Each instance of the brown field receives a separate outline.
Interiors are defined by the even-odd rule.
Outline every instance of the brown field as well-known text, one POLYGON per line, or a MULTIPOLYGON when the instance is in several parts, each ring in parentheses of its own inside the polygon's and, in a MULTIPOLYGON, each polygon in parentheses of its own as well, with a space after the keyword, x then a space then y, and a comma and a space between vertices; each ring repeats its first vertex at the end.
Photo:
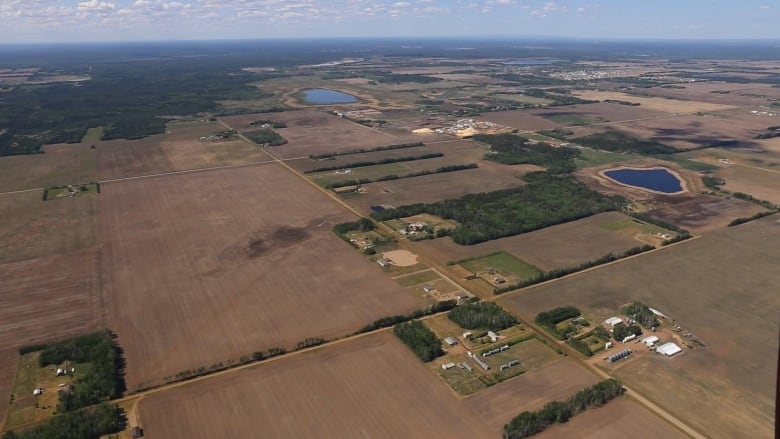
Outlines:
POLYGON ((559 306, 574 305, 599 318, 609 317, 624 303, 638 300, 664 312, 698 337, 708 347, 685 350, 681 355, 671 358, 650 355, 617 369, 618 376, 629 386, 703 433, 711 436, 738 437, 748 430, 756 437, 771 437, 774 421, 775 386, 767 384, 774 382, 778 347, 778 290, 780 282, 776 269, 780 258, 780 248, 765 243, 780 240, 780 224, 777 215, 715 232, 695 240, 568 278, 551 284, 525 290, 500 299, 503 305, 528 319, 540 312, 559 306))
POLYGON ((352 438, 413 438, 490 437, 496 433, 433 376, 417 358, 389 332, 385 332, 342 343, 212 380, 153 395, 142 400, 139 409, 145 436, 151 439, 180 437, 186 438, 240 437, 289 438, 327 437, 352 438))
POLYGON ((420 141, 419 137, 411 135, 404 137, 399 137, 374 129, 356 123, 319 110, 300 110, 284 112, 235 116, 220 118, 224 123, 242 132, 250 130, 249 124, 253 121, 260 119, 268 119, 286 123, 289 127, 277 129, 280 134, 290 142, 282 146, 271 148, 274 154, 284 158, 299 157, 330 152, 348 151, 353 149, 420 141))
POLYGON ((200 141, 200 137, 206 137, 214 133, 227 130, 221 124, 210 122, 172 128, 168 134, 151 136, 140 140, 119 140, 97 142, 98 158, 98 175, 103 180, 153 174, 256 162, 270 160, 270 158, 255 146, 240 139, 225 141, 200 141))
POLYGON ((407 148, 392 150, 351 154, 334 157, 332 160, 322 160, 309 158, 291 159, 286 161, 286 163, 297 170, 304 172, 322 167, 341 166, 348 167, 347 164, 366 161, 377 161, 385 159, 415 156, 435 152, 425 146, 420 147, 407 148))
POLYGON ((43 154, 0 157, 0 192, 5 192, 18 190, 87 182, 96 180, 96 150, 92 149, 88 145, 80 144, 58 144, 43 146, 43 154))
POLYGON ((574 91, 575 96, 585 99, 598 100, 611 99, 639 103, 641 108, 658 111, 666 113, 688 113, 718 111, 725 110, 733 108, 734 106, 687 100, 669 99, 658 97, 652 97, 638 96, 621 92, 603 91, 583 91, 574 91))
POLYGON ((448 238, 420 241, 414 244, 433 259, 445 262, 480 256, 503 250, 543 270, 567 267, 600 257, 612 252, 622 252, 632 247, 644 245, 641 241, 601 227, 602 225, 626 219, 626 215, 616 212, 609 212, 523 234, 469 246, 458 245, 448 238))
POLYGON ((94 245, 95 241, 95 229, 96 199, 103 195, 90 195, 79 197, 42 201, 43 190, 19 193, 0 195, 0 240, 3 244, 0 248, 0 263, 34 258, 70 252, 94 245))
POLYGON ((276 164, 256 166, 105 184, 100 203, 99 233, 102 250, 103 289, 108 319, 113 322, 128 361, 127 378, 129 390, 144 382, 158 380, 186 369, 214 364, 276 346, 289 347, 309 336, 331 338, 347 334, 380 317, 407 312, 421 305, 366 258, 331 232, 334 224, 352 220, 352 216, 276 164))
POLYGON ((726 183, 722 188, 731 192, 741 192, 749 194, 757 198, 770 201, 771 202, 780 205, 780 168, 776 169, 766 169, 757 167, 736 164, 725 166, 716 173, 717 176, 725 179, 726 183))
POLYGON ((486 121, 495 123, 499 125, 516 128, 522 131, 534 131, 558 128, 563 125, 535 114, 528 110, 514 110, 509 111, 486 113, 473 119, 480 121, 486 121))
POLYGON ((640 439, 665 438, 685 438, 689 437, 645 409, 641 405, 626 397, 622 397, 610 402, 606 405, 595 409, 591 409, 573 418, 564 424, 556 424, 534 437, 542 439, 551 439, 565 437, 587 439, 622 439, 628 437, 640 439))
POLYGON ((761 84, 749 84, 706 82, 698 82, 686 84, 679 84, 685 89, 675 89, 656 87, 641 90, 645 93, 664 98, 675 99, 733 106, 749 106, 764 105, 768 103, 767 97, 771 97, 777 93, 777 89, 773 89, 767 83, 764 89, 761 84), (718 91, 727 93, 713 93, 718 91))

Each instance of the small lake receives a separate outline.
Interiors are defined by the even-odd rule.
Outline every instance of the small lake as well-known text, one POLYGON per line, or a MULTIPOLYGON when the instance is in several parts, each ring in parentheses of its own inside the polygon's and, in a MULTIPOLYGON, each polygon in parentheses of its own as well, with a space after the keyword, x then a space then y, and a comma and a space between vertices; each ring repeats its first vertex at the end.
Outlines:
POLYGON ((326 89, 303 89, 304 97, 304 102, 312 104, 338 104, 355 103, 359 101, 355 96, 334 90, 326 89))
POLYGON ((674 175, 666 169, 660 168, 654 169, 617 169, 604 171, 604 175, 620 183, 627 185, 665 193, 676 193, 682 191, 682 182, 674 175))

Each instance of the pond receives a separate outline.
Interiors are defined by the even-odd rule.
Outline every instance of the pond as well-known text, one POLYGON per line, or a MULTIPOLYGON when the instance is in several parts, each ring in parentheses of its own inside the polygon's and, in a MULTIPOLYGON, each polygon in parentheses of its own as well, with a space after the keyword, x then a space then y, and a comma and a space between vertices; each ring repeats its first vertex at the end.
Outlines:
POLYGON ((680 179, 664 168, 642 169, 628 169, 624 168, 604 171, 604 175, 620 183, 627 185, 665 193, 674 193, 681 192, 683 189, 680 179))
POLYGON ((354 103, 358 102, 358 98, 352 95, 334 90, 326 89, 307 89, 303 90, 305 102, 311 104, 339 104, 354 103))

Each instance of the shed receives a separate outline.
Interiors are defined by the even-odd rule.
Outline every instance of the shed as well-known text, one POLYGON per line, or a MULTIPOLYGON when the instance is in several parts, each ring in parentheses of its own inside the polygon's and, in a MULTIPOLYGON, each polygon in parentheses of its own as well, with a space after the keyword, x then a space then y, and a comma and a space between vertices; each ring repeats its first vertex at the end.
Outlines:
POLYGON ((431 285, 427 284, 423 286, 423 291, 427 293, 428 293, 432 292, 435 288, 431 285))
POLYGON ((612 327, 613 327, 618 324, 623 322, 624 321, 620 318, 616 317, 613 316, 605 320, 604 323, 612 327))
POLYGON ((497 341, 499 337, 498 336, 495 332, 491 331, 488 331, 486 335, 490 338, 491 342, 495 342, 497 341))
POLYGON ((455 367, 456 366, 454 362, 450 362, 446 363, 441 365, 441 366, 443 370, 447 370, 455 367))
POLYGON ((449 337, 444 338, 444 342, 448 345, 450 346, 454 346, 458 344, 457 340, 453 337, 451 336, 447 336, 449 337))
POLYGON ((658 337, 653 335, 645 338, 641 341, 648 347, 651 347, 659 341, 658 337))
POLYGON ((467 339, 473 335, 474 334, 470 331, 467 331, 462 334, 463 338, 467 339))
POLYGON ((385 268, 391 266, 391 262, 389 259, 385 258, 381 258, 377 260, 377 262, 381 267, 385 268))
POLYGON ((682 349, 673 342, 668 342, 656 348, 656 352, 663 354, 667 356, 672 356, 678 353, 682 352, 682 349))

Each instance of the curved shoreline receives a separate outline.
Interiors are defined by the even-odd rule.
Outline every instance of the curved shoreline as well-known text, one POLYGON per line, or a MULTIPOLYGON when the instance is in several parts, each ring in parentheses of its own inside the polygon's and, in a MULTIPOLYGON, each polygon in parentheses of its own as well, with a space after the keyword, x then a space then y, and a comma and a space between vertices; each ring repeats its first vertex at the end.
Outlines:
POLYGON ((665 195, 678 195, 690 192, 689 191, 686 180, 676 171, 667 167, 661 165, 649 167, 641 167, 621 165, 607 169, 601 170, 597 173, 602 177, 616 184, 656 194, 665 195), (615 171, 617 170, 635 170, 639 171, 646 170, 665 170, 675 177, 680 182, 681 190, 674 192, 667 192, 659 191, 639 186, 636 186, 620 182, 606 175, 606 172, 611 171, 615 171))

